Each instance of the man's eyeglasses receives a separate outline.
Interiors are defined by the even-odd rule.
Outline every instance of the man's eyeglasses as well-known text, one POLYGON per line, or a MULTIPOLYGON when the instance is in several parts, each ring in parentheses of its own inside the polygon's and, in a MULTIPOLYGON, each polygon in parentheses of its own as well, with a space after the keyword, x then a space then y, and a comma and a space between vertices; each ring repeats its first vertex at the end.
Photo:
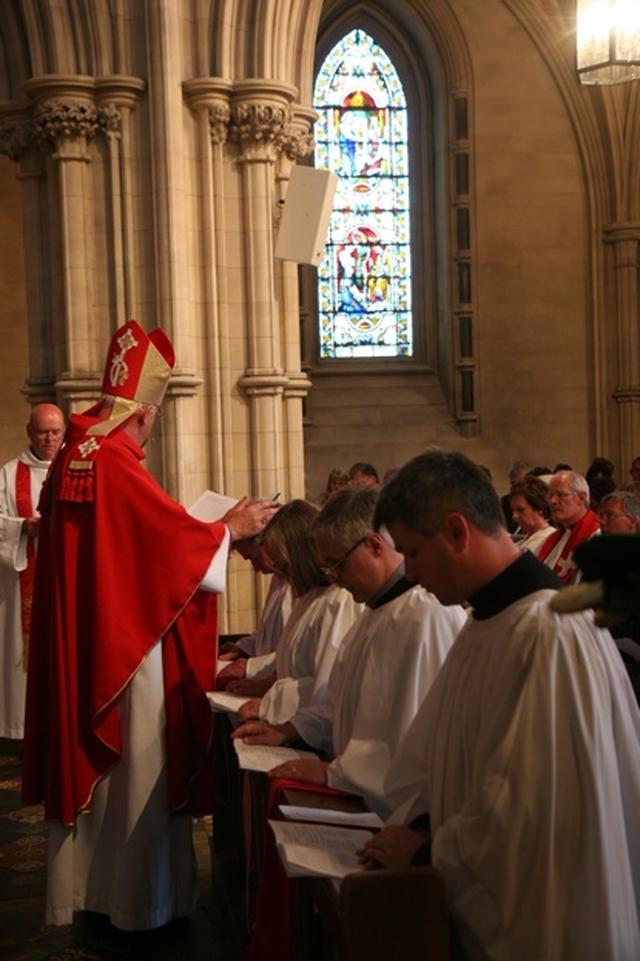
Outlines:
POLYGON ((549 494, 549 499, 556 498, 562 500, 572 496, 576 496, 578 492, 572 491, 567 492, 563 491, 551 491, 549 494))
POLYGON ((367 534, 361 538, 347 550, 343 556, 331 564, 321 565, 321 570, 327 577, 336 577, 348 558, 360 545, 366 541, 369 535, 367 534))
POLYGON ((604 520, 610 520, 614 519, 629 516, 624 513, 619 513, 612 510, 602 509, 604 510, 598 511, 598 517, 604 520))

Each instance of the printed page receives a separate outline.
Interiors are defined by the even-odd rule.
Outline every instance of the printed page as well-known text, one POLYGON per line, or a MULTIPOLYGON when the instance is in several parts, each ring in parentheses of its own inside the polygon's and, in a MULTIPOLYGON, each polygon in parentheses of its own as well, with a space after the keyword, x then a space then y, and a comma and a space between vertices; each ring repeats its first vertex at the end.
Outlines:
POLYGON ((274 832, 277 849, 282 861, 285 871, 289 877, 316 876, 341 878, 353 872, 362 870, 357 860, 356 853, 373 834, 369 831, 333 826, 303 824, 295 822, 269 820, 268 822, 274 832))
POLYGON ((239 766, 243 769, 263 772, 267 772, 285 761, 306 758, 318 759, 318 755, 314 752, 295 749, 281 746, 257 745, 246 745, 237 739, 233 741, 238 756, 239 766))

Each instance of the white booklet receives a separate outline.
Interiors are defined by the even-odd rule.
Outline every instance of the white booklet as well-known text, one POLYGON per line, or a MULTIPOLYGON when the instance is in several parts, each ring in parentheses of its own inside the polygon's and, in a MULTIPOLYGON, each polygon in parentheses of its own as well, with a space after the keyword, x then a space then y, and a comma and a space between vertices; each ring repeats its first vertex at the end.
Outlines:
POLYGON ((342 878, 351 873, 363 870, 358 862, 356 853, 373 834, 369 831, 352 828, 282 821, 269 820, 268 823, 274 832, 276 846, 286 873, 288 877, 316 876, 342 878))
POLYGON ((365 811, 360 812, 339 810, 327 807, 320 808, 296 805, 280 804, 279 809, 284 818, 292 821, 339 825, 345 827, 354 827, 376 829, 380 829, 384 826, 384 822, 375 812, 365 811))
POLYGON ((214 712, 219 712, 236 713, 240 707, 252 698, 244 695, 237 695, 230 692, 222 691, 207 692, 207 697, 211 707, 214 712))
POLYGON ((238 498, 232 498, 214 491, 206 490, 186 511, 194 517, 202 521, 211 522, 219 520, 238 502, 238 498))
POLYGON ((267 772, 285 761, 306 758, 318 759, 318 755, 314 752, 295 749, 281 746, 257 745, 246 745, 239 738, 233 741, 238 758, 240 769, 267 772))
MULTIPOLYGON (((206 490, 186 511, 194 517, 203 521, 210 522, 219 520, 233 507, 239 502, 239 498, 235 498, 210 490, 206 490)), ((277 500, 281 494, 276 493, 263 498, 257 498, 256 501, 265 500, 277 500)))

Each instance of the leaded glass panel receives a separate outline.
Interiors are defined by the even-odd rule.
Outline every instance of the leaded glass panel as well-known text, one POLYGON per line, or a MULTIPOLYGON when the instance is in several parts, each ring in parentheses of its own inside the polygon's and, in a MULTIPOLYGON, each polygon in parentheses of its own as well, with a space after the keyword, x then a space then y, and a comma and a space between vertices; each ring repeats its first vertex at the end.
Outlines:
POLYGON ((330 52, 317 74, 313 104, 319 115, 315 130, 315 167, 332 170, 339 178, 327 245, 318 272, 320 355, 322 359, 412 357, 413 345, 406 98, 395 67, 383 49, 365 32, 357 28, 345 36, 330 52))

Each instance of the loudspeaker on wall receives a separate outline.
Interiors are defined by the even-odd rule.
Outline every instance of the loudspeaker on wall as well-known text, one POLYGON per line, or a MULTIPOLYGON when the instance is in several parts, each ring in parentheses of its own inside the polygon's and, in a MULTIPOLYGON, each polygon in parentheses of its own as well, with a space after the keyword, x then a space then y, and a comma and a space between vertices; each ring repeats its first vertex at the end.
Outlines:
POLYGON ((317 266, 324 251, 338 177, 332 172, 305 166, 293 166, 278 230, 275 252, 276 258, 317 266))

